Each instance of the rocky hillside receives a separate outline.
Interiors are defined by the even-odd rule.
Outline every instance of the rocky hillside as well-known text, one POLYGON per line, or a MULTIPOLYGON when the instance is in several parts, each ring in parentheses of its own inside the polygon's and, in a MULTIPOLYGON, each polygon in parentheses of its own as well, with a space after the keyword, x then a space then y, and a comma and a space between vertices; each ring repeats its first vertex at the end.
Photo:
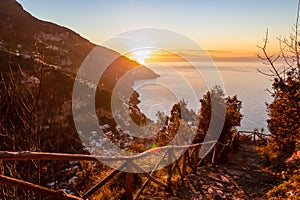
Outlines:
MULTIPOLYGON (((41 91, 39 97, 40 103, 43 110, 43 119, 38 119, 44 123, 42 127, 50 127, 47 131, 51 134, 54 123, 57 128, 61 125, 65 125, 65 131, 75 135, 76 130, 72 121, 71 104, 72 91, 76 73, 81 64, 90 52, 96 47, 100 49, 99 62, 103 61, 108 58, 117 58, 104 73, 100 80, 98 90, 96 97, 96 105, 97 113, 102 113, 99 117, 103 121, 103 125, 107 124, 114 129, 115 123, 111 117, 110 104, 110 97, 113 89, 118 80, 126 73, 132 69, 137 69, 128 82, 129 89, 134 80, 150 78, 156 78, 157 76, 154 72, 134 61, 127 58, 114 51, 101 46, 97 46, 73 31, 67 28, 48 22, 37 19, 23 9, 21 5, 15 0, 0 0, 0 73, 2 76, 0 79, 0 90, 3 90, 1 82, 8 80, 10 69, 12 69, 12 74, 18 75, 19 66, 22 70, 21 76, 23 80, 19 80, 20 83, 29 83, 36 84, 42 79, 41 91), (64 121, 68 118, 68 122, 64 121)), ((60 151, 60 147, 55 149, 51 147, 43 150, 60 151)), ((91 89, 86 85, 82 86, 84 92, 91 89)))
MULTIPOLYGON (((88 153, 75 127, 72 112, 72 94, 75 77, 80 65, 91 51, 95 48, 100 49, 98 57, 100 62, 110 57, 117 58, 102 75, 96 91, 96 106, 99 122, 110 135, 109 139, 117 141, 127 135, 115 129, 116 124, 111 116, 110 102, 113 89, 119 78, 132 69, 137 69, 138 73, 132 74, 126 87, 130 88, 134 80, 148 78, 157 78, 156 74, 147 68, 109 49, 93 44, 70 29, 37 19, 24 10, 16 0, 0 0, 0 124, 0 151, 34 151, 76 153, 88 153)), ((1 174, 39 184, 46 187, 55 188, 67 188, 66 185, 74 185, 73 176, 65 177, 65 172, 69 169, 74 169, 80 166, 80 163, 76 163, 61 161, 50 161, 40 162, 37 166, 34 161, 22 162, 0 161, 1 174), (68 182, 62 181, 64 176, 68 182), (36 173, 40 174, 39 178, 36 173)), ((38 199, 37 194, 28 194, 22 190, 16 190, 0 183, 0 199, 38 199)), ((86 81, 80 85, 86 98, 90 98, 89 91, 95 89, 90 87, 86 81)), ((89 178, 85 177, 77 182, 83 186, 89 178)), ((133 106, 138 102, 138 95, 134 93, 135 100, 133 106)), ((137 112, 136 116, 142 116, 137 108, 133 113, 137 112)), ((90 74, 93 75, 93 69, 90 74)))
POLYGON ((72 70, 80 65, 85 56, 96 46, 83 38, 78 34, 71 30, 52 23, 40 20, 34 17, 24 10, 20 4, 14 0, 2 0, 0 3, 0 49, 9 53, 27 58, 37 58, 37 52, 44 54, 46 63, 59 66, 67 70, 72 70))
MULTIPOLYGON (((33 60, 37 62, 42 62, 53 68, 75 73, 89 52, 97 46, 73 31, 65 27, 60 26, 53 23, 40 20, 34 17, 23 9, 21 5, 16 0, 0 0, 0 57, 1 71, 5 71, 7 63, 7 59, 11 59, 12 56, 19 57, 24 60, 33 60), (43 55, 43 61, 39 55, 43 55)), ((101 48, 101 56, 104 58, 113 56, 118 58, 112 65, 108 73, 106 73, 105 79, 113 85, 114 82, 127 71, 139 65, 138 63, 120 55, 116 56, 117 52, 111 50, 104 47, 98 46, 98 49, 101 48)), ((144 75, 138 78, 154 78, 158 76, 148 69, 143 67, 144 71, 143 72, 144 75)), ((113 86, 109 85, 110 89, 113 86)))

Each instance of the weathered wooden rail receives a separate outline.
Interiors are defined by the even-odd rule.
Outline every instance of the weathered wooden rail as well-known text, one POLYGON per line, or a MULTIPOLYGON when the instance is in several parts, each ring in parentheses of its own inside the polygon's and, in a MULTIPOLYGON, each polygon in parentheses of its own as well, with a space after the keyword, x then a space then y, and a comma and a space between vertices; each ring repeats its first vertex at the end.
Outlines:
POLYGON ((256 130, 252 131, 238 131, 238 136, 236 137, 239 137, 239 135, 243 135, 243 136, 247 137, 253 141, 251 142, 256 142, 257 140, 261 140, 262 142, 266 143, 268 142, 270 138, 270 134, 266 134, 258 131, 256 130))
POLYGON ((125 168, 130 168, 143 173, 139 173, 140 176, 145 176, 146 180, 134 196, 134 193, 132 185, 133 178, 131 173, 126 173, 126 185, 125 187, 127 199, 138 199, 148 184, 152 182, 158 185, 165 190, 172 192, 171 186, 172 176, 177 170, 183 183, 185 176, 187 173, 187 166, 192 169, 193 173, 197 173, 197 168, 211 151, 213 153, 211 161, 213 165, 220 157, 224 149, 230 147, 240 135, 244 135, 255 138, 266 139, 270 136, 254 131, 239 131, 238 135, 234 135, 226 144, 221 143, 217 141, 212 141, 205 143, 201 143, 182 146, 167 146, 154 148, 137 155, 131 156, 100 156, 76 154, 50 153, 42 152, 14 152, 0 151, 0 160, 66 160, 89 161, 120 161, 122 162, 118 168, 111 171, 112 172, 80 197, 73 196, 62 191, 57 191, 34 184, 2 175, 0 175, 0 183, 9 185, 26 190, 30 190, 39 194, 58 199, 64 199, 68 200, 75 199, 86 199, 90 197, 118 174, 125 168), (150 173, 146 172, 143 168, 136 164, 135 160, 142 158, 157 151, 163 152, 163 155, 154 167, 150 173), (155 177, 155 172, 162 163, 164 159, 170 159, 176 161, 166 167, 168 176, 166 181, 162 181, 155 177), (211 146, 200 160, 199 157, 200 147, 204 144, 210 144, 211 146), (187 150, 179 159, 176 159, 175 152, 179 150, 187 150), (216 144, 222 147, 220 151, 216 152, 216 144))
POLYGON ((82 200, 82 198, 68 194, 61 190, 57 191, 44 187, 37 185, 21 180, 16 179, 2 175, 0 175, 0 181, 1 183, 16 187, 21 188, 19 189, 30 190, 37 192, 35 193, 43 194, 50 197, 57 199, 66 200, 82 200))

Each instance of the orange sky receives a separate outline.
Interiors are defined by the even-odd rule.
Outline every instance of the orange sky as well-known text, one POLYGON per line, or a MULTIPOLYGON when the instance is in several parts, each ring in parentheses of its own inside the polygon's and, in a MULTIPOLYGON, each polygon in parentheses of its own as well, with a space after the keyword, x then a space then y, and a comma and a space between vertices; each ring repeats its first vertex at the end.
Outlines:
MULTIPOLYGON (((231 47, 231 50, 225 49, 227 50, 206 50, 206 53, 210 56, 213 61, 218 62, 259 62, 258 54, 262 55, 262 52, 256 45, 253 49, 236 45, 235 49, 231 47)), ((140 61, 144 59, 144 62, 148 63, 153 62, 186 62, 181 57, 176 54, 172 54, 168 52, 159 51, 155 51, 149 52, 139 55, 126 55, 131 59, 140 61)), ((184 50, 174 50, 179 52, 184 55, 188 58, 192 60, 201 62, 201 61, 205 62, 207 60, 201 60, 201 59, 197 53, 197 51, 191 50, 184 50)), ((271 54, 279 54, 277 45, 269 45, 268 51, 271 54)))
POLYGON ((84 37, 97 44, 102 45, 104 41, 115 35, 131 30, 148 27, 152 27, 166 29, 178 32, 192 39, 209 52, 212 57, 217 60, 237 61, 240 60, 247 61, 254 60, 260 51, 256 46, 262 44, 262 39, 265 35, 266 30, 269 29, 271 43, 269 45, 269 49, 278 49, 276 37, 281 36, 288 36, 295 21, 298 0, 290 0, 286 1, 278 0, 263 0, 265 1, 253 0, 244 1, 230 0, 226 1, 222 0, 207 1, 195 0, 188 1, 154 0, 149 1, 133 0, 107 1, 79 1, 27 0, 18 0, 22 5, 27 10, 36 17, 68 27, 77 32, 84 37))

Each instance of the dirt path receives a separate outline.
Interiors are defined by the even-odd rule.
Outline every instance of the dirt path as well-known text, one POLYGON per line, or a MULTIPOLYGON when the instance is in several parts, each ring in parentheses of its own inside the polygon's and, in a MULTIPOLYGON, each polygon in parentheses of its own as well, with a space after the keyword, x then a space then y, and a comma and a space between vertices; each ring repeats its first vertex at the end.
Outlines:
POLYGON ((183 199, 231 199, 235 200, 256 199, 266 199, 265 193, 276 184, 276 178, 269 173, 267 169, 262 166, 262 161, 257 152, 254 145, 244 143, 239 146, 238 151, 230 156, 228 163, 214 167, 210 166, 203 166, 198 169, 198 175, 191 174, 186 177, 185 183, 175 187, 174 195, 161 193, 156 195, 153 195, 151 199, 172 199, 176 200, 183 199))

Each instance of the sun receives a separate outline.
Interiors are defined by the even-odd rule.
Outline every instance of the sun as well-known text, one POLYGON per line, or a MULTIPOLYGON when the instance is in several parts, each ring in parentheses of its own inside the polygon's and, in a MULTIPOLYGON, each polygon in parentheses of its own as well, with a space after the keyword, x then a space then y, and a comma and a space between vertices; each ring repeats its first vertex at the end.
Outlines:
POLYGON ((151 50, 147 50, 143 49, 144 50, 138 50, 131 53, 131 57, 136 61, 141 64, 144 65, 146 64, 146 58, 149 58, 149 56, 152 52, 151 50))

